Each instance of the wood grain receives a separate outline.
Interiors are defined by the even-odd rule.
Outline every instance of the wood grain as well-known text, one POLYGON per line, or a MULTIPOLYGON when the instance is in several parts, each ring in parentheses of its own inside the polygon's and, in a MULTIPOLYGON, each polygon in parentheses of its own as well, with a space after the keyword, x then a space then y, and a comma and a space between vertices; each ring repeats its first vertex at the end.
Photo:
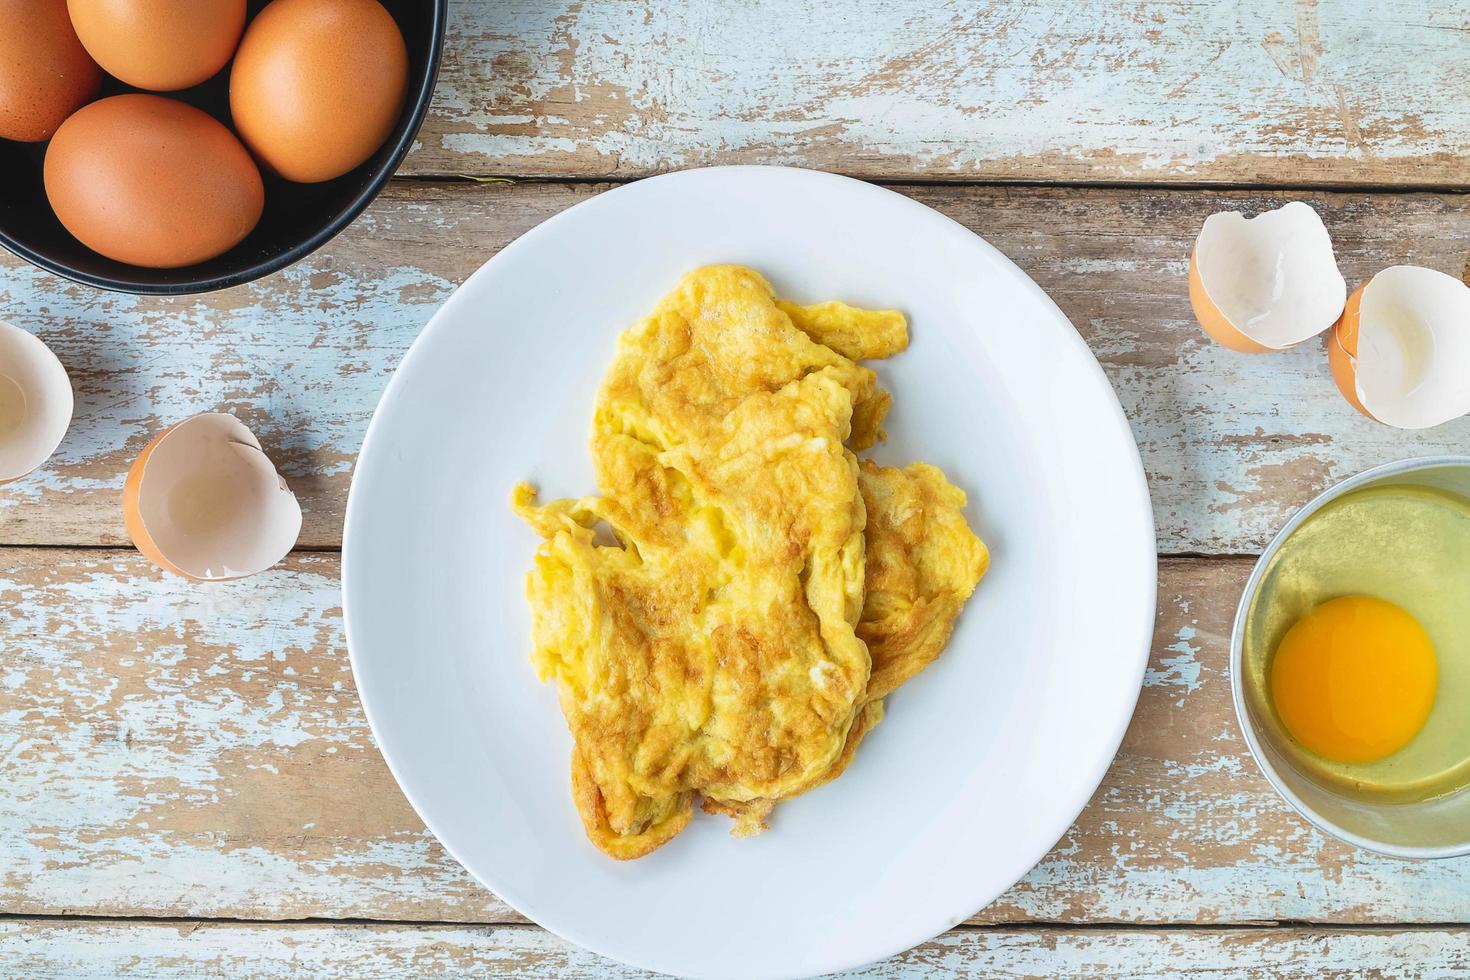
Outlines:
MULTIPOLYGON (((658 976, 598 957, 532 927, 510 926, 265 925, 127 922, 109 923, 21 919, 0 923, 0 958, 20 974, 37 980, 101 978, 138 974, 163 980, 204 975, 259 978, 412 978, 447 975, 506 976, 559 980, 592 976, 620 980, 658 976)), ((888 960, 834 976, 875 980, 926 977, 1169 977, 1185 975, 1203 980, 1260 980, 1387 976, 1410 978, 1452 977, 1470 970, 1470 929, 1353 930, 1259 929, 1200 930, 1074 929, 955 930, 888 960)))
POLYGON ((1470 2, 1348 3, 1182 0, 972 3, 887 0, 753 0, 735 5, 578 0, 463 0, 455 4, 436 99, 405 170, 409 173, 629 177, 702 164, 790 163, 870 177, 1011 180, 1370 184, 1464 186, 1462 161, 1470 141, 1470 104, 1458 96, 1470 83, 1465 47, 1470 2))
MULTIPOLYGON (((166 299, 119 296, 65 283, 9 257, 0 259, 0 314, 40 334, 71 370, 78 397, 76 420, 59 454, 39 472, 0 491, 0 544, 125 545, 117 499, 127 467, 154 431, 204 409, 234 411, 253 427, 304 501, 304 547, 337 547, 352 462, 377 399, 395 365, 436 308, 473 269, 530 226, 604 189, 597 185, 404 184, 395 185, 341 237, 298 266, 249 286, 200 297, 166 299)), ((1205 215, 1220 209, 1262 210, 1285 199, 1270 193, 911 186, 902 191, 981 232, 1048 290, 1097 354, 1129 415, 1150 479, 1160 546, 1165 553, 1248 553, 1257 551, 1292 510, 1333 481, 1373 464, 1405 456, 1470 450, 1470 418, 1416 434, 1375 425, 1348 409, 1335 391, 1318 341, 1276 356, 1239 355, 1208 343, 1192 320, 1186 288, 1187 252, 1205 215)), ((1388 265, 1409 261, 1460 275, 1466 264, 1470 219, 1463 198, 1454 195, 1312 194, 1335 236, 1341 266, 1352 283, 1388 265)))
MULTIPOLYGON (((129 552, 7 549, 0 579, 0 650, 0 839, 0 913, 289 919, 328 918, 495 923, 521 920, 444 854, 400 795, 373 743, 354 692, 341 631, 335 554, 298 554, 263 576, 215 587, 190 586, 157 573, 129 552)), ((1462 922, 1470 905, 1470 860, 1400 863, 1324 839, 1286 808, 1259 774, 1236 730, 1224 668, 1233 606, 1251 562, 1240 559, 1179 559, 1164 562, 1153 656, 1136 717, 1117 759, 1087 810, 1042 863, 973 922, 1233 924, 1284 920, 1365 924, 1462 922)))
MULTIPOLYGON (((116 503, 127 464, 158 428, 200 410, 232 410, 256 430, 304 501, 303 548, 336 549, 353 460, 378 394, 415 335, 460 280, 525 229, 606 188, 591 184, 453 185, 411 178, 480 175, 621 180, 700 164, 785 163, 911 183, 899 189, 983 233, 1050 292, 1097 354, 1129 415, 1146 466, 1165 554, 1253 554, 1291 510, 1338 477, 1402 455, 1470 451, 1470 420, 1411 435, 1364 422, 1336 398, 1318 345, 1268 358, 1240 357, 1207 344, 1192 323, 1183 282, 1188 247, 1206 213, 1277 205, 1274 193, 1003 186, 1006 182, 1181 186, 1247 184, 1396 190, 1391 194, 1309 194, 1327 219, 1350 282, 1401 261, 1463 274, 1470 231, 1464 197, 1401 192, 1467 186, 1470 3, 1176 0, 911 4, 895 0, 749 0, 737 5, 627 3, 620 0, 456 0, 436 102, 397 183, 344 235, 305 262, 256 284, 205 297, 147 299, 95 293, 0 257, 0 315, 41 334, 71 369, 79 406, 67 443, 44 470, 0 491, 0 970, 29 977, 194 976, 639 976, 531 927, 445 855, 401 796, 375 748, 355 696, 343 645, 335 553, 300 553, 255 579, 207 589, 163 577, 129 550, 76 550, 126 544, 116 503), (398 924, 266 923, 301 918, 401 920, 398 924)), ((1236 731, 1224 669, 1229 625, 1248 559, 1165 559, 1153 655, 1133 726, 1090 806, 1042 863, 971 924, 853 976, 1448 976, 1469 973, 1470 861, 1395 863, 1325 839, 1292 814, 1260 777, 1236 731), (1333 926, 1239 928, 1285 921, 1333 926)))

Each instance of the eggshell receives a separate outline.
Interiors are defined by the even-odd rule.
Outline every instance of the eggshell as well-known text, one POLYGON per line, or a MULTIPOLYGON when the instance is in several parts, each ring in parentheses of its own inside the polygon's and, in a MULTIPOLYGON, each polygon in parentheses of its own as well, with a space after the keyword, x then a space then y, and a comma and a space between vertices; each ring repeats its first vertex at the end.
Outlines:
POLYGON ((138 551, 163 569, 197 581, 229 580, 255 574, 279 562, 290 551, 300 532, 302 514, 298 503, 249 429, 230 414, 207 413, 170 426, 148 444, 128 472, 123 493, 124 522, 138 551))
POLYGON ((246 0, 66 0, 71 19, 81 43, 101 67, 130 86, 159 91, 170 91, 194 86, 216 75, 229 61, 241 37, 246 17, 246 0))
POLYGON ((1191 305, 1201 326, 1212 339, 1230 349, 1248 353, 1263 353, 1292 347, 1329 328, 1342 312, 1347 288, 1335 261, 1329 234, 1315 210, 1303 202, 1292 202, 1249 219, 1238 212, 1221 212, 1207 218, 1192 251, 1189 276, 1191 305))
POLYGON ((72 417, 74 398, 68 375, 58 359, 43 342, 28 332, 5 322, 0 322, 0 483, 11 482, 34 470, 47 460, 61 443, 72 417))
POLYGON ((249 25, 231 70, 230 93, 231 114, 238 133, 265 167, 292 181, 312 183, 336 178, 362 164, 386 141, 401 113, 407 89, 408 58, 404 40, 391 15, 375 0, 274 0, 249 25))
POLYGON ((1362 296, 1371 276, 1349 296, 1342 316, 1329 334, 1327 346, 1330 370, 1341 394, 1357 411, 1371 419, 1373 417, 1363 405, 1356 391, 1356 361, 1359 344, 1360 309, 1362 296))
POLYGON ((46 141, 70 114, 97 95, 102 73, 78 39, 67 13, 66 0, 0 0, 0 138, 29 142, 46 141))
POLYGON ((1459 279, 1432 269, 1395 265, 1368 279, 1351 295, 1328 340, 1328 355, 1333 377, 1344 398, 1367 417, 1404 429, 1429 428, 1470 413, 1470 289, 1459 279))
POLYGON ((44 184, 49 201, 62 224, 85 245, 110 258, 140 266, 170 268, 191 265, 223 253, 241 241, 254 228, 264 209, 264 188, 259 171, 245 149, 229 130, 204 112, 180 102, 156 95, 126 94, 91 103, 68 118, 53 137, 44 161, 44 184))

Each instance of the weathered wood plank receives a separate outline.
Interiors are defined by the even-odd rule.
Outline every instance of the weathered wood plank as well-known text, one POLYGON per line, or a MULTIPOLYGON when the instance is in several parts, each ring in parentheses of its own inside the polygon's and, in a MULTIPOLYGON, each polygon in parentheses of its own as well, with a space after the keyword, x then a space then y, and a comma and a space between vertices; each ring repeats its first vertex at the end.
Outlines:
MULTIPOLYGON (((208 588, 162 577, 130 552, 6 549, 0 589, 0 807, 0 912, 255 918, 360 918, 415 921, 504 922, 519 918, 447 858, 401 797, 374 746, 355 696, 342 640, 334 554, 298 554, 262 577, 208 588)), ((1153 658, 1138 711, 1121 753, 1089 807, 1046 859, 974 922, 1147 922, 1203 924, 1288 920, 1369 924, 1463 922, 1470 907, 1470 859, 1412 864, 1373 856, 1323 838, 1290 812, 1259 775, 1236 731, 1224 669, 1232 609, 1250 563, 1240 559, 1166 560, 1153 658)))
MULTIPOLYGON (((62 282, 8 257, 0 258, 0 315, 34 330, 51 344, 71 369, 78 396, 77 418, 59 454, 42 471, 0 490, 0 544, 125 544, 118 499, 125 469, 153 431, 190 413, 220 408, 235 411, 253 426, 304 500, 303 546, 337 546, 351 465, 377 397, 407 346, 456 283, 521 231, 602 189, 592 185, 397 184, 336 242, 298 266, 256 284, 204 297, 152 299, 107 294, 62 282)), ((1291 510, 1332 481, 1373 464, 1406 455, 1470 451, 1470 418, 1421 433, 1404 433, 1368 422, 1346 408, 1331 383, 1320 344, 1269 357, 1241 355, 1210 345, 1192 321, 1186 287, 1187 251, 1205 215, 1221 208, 1261 209, 1281 202, 1267 194, 928 186, 903 190, 977 230, 1013 258, 1053 295, 1101 359, 1132 421, 1150 478, 1161 548, 1166 552, 1240 553, 1258 551, 1291 510)), ((1391 263, 1414 262, 1461 274, 1470 215, 1459 195, 1311 195, 1333 229, 1343 270, 1353 283, 1391 263)))
POLYGON ((0 682, 0 833, 0 911, 168 914, 188 908, 210 909, 206 914, 292 918, 324 914, 389 918, 503 919, 507 909, 446 857, 398 791, 371 739, 355 695, 342 634, 336 556, 299 554, 266 575, 218 588, 198 589, 152 572, 137 555, 2 551, 10 570, 0 574, 0 608, 6 609, 0 682))
POLYGON ((1094 181, 1201 181, 1462 186, 1470 131, 1470 103, 1451 96, 1470 84, 1465 44, 1470 2, 1368 2, 1155 0, 1134 4, 1016 0, 1007 3, 769 0, 723 5, 589 0, 456 2, 437 97, 406 172, 624 177, 711 163, 793 163, 865 176, 1094 181))
MULTIPOLYGON (((529 926, 482 927, 370 925, 261 925, 125 922, 112 923, 23 920, 0 922, 0 957, 19 974, 39 980, 137 975, 160 978, 218 976, 264 978, 313 977, 330 978, 494 975, 556 980, 591 976, 627 980, 657 976, 612 962, 529 926)), ((1470 969, 1470 929, 1357 930, 1251 929, 1209 930, 1071 930, 1067 929, 954 930, 896 957, 838 975, 876 980, 924 977, 1108 977, 1299 978, 1387 976, 1425 978, 1458 976, 1470 969)))
POLYGON ((31 329, 48 342, 71 371, 77 410, 68 438, 46 468, 0 491, 0 539, 7 543, 127 543, 119 506, 123 476, 137 454, 158 429, 201 410, 231 410, 253 428, 303 501, 302 546, 338 545, 352 462, 381 389, 412 340, 440 303, 484 258, 567 202, 563 195, 552 205, 538 195, 498 195, 491 211, 484 197, 444 194, 431 186, 409 194, 396 187, 338 240, 309 260, 249 286, 191 298, 147 298, 102 292, 56 279, 6 254, 0 262, 0 316, 31 329))

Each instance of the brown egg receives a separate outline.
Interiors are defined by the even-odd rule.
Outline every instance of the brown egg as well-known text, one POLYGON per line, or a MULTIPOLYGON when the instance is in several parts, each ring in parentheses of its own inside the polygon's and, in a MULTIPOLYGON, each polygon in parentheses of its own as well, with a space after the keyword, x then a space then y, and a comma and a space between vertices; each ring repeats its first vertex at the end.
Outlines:
POLYGON ((407 54, 404 40, 391 15, 375 0, 274 0, 250 23, 235 59, 230 78, 230 106, 237 131, 264 166, 294 182, 318 182, 338 177, 366 161, 386 140, 401 113, 407 87, 407 54))
POLYGON ((30 142, 47 140, 69 115, 96 95, 102 74, 78 39, 69 20, 65 0, 0 0, 0 138, 30 142))
POLYGON ((140 88, 169 92, 199 84, 219 72, 228 63, 240 39, 246 16, 246 0, 66 0, 71 19, 81 43, 102 68, 124 82, 140 88))
POLYGON ((45 154, 44 183, 49 202, 63 225, 86 246, 117 261, 154 268, 175 268, 209 259, 236 245, 254 228, 263 211, 264 191, 259 171, 243 146, 226 127, 199 109, 159 95, 127 94, 100 100, 74 113, 57 131, 45 154))

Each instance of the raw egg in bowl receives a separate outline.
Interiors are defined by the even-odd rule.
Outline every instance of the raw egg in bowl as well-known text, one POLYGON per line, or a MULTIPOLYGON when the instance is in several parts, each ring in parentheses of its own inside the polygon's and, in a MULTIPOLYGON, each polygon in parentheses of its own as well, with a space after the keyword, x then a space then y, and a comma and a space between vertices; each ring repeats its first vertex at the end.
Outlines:
POLYGON ((1399 857, 1428 858, 1470 854, 1470 457, 1436 457, 1392 463, 1364 472, 1323 493, 1290 519, 1262 555, 1243 592, 1231 640, 1231 680, 1238 719, 1253 754, 1270 782, 1292 806, 1321 830, 1360 847, 1399 857))

